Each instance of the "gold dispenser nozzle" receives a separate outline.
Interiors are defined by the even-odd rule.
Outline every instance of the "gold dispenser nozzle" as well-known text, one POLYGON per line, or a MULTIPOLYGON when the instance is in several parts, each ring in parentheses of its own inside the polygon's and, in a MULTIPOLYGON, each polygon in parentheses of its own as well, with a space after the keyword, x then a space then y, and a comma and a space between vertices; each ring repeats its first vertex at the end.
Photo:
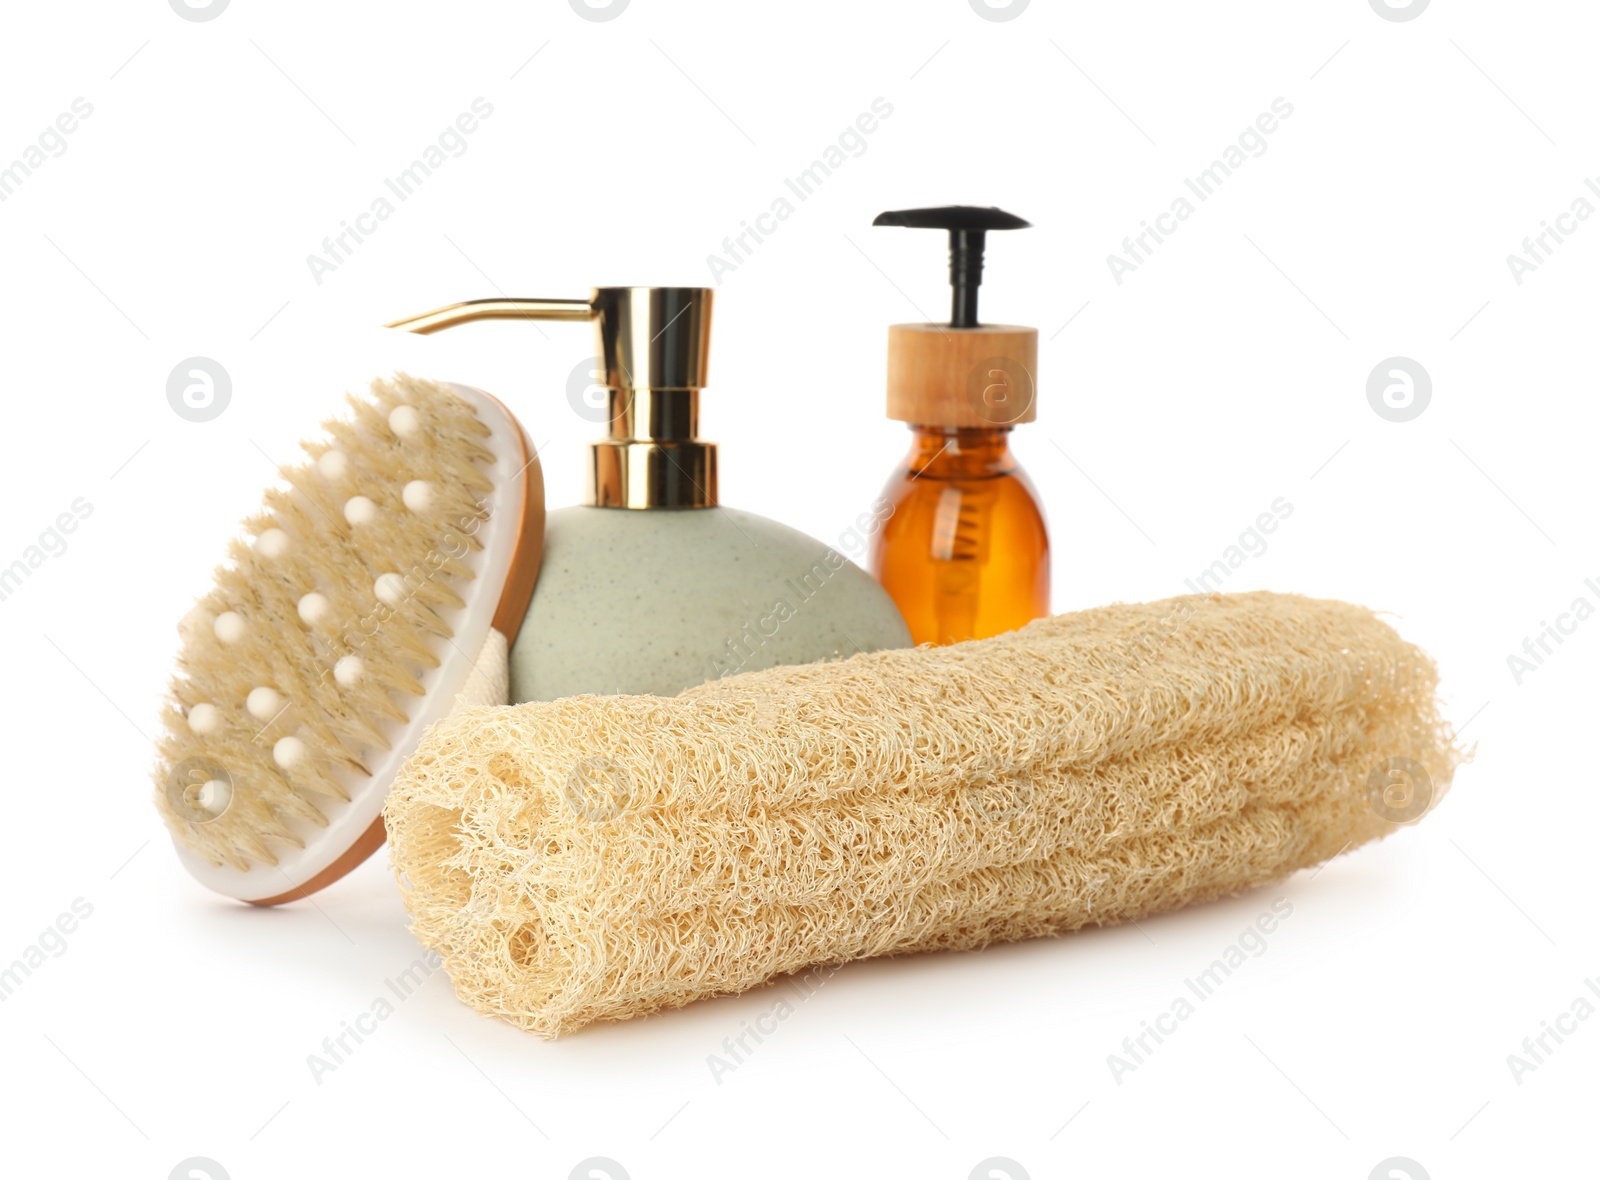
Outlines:
POLYGON ((467 323, 485 320, 505 319, 570 321, 587 321, 594 317, 593 301, 582 300, 547 300, 499 298, 467 301, 448 305, 414 316, 392 322, 384 326, 426 335, 467 323))
POLYGON ((604 367, 609 411, 608 436, 591 444, 586 503, 597 506, 647 509, 711 507, 717 503, 716 445, 698 438, 698 395, 707 382, 712 302, 711 288, 610 287, 595 289, 588 300, 488 299, 457 303, 391 323, 387 327, 428 334, 478 320, 515 319, 595 322, 598 355, 604 367))

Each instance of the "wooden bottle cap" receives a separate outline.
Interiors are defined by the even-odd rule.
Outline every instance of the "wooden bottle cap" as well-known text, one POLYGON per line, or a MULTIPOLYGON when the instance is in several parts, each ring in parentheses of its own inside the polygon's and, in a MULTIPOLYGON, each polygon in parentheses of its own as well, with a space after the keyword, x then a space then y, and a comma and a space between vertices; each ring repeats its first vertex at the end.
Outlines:
POLYGON ((950 427, 1000 427, 1035 421, 1036 413, 1037 328, 1003 325, 982 325, 971 328, 954 328, 941 323, 892 324, 889 329, 887 398, 887 417, 914 424, 950 427))

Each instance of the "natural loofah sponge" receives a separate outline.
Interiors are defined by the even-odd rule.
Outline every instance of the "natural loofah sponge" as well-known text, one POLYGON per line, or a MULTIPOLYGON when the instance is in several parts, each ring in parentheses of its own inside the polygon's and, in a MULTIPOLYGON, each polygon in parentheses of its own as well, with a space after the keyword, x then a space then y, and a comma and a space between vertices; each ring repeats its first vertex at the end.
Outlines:
POLYGON ((671 697, 593 696, 459 713, 435 727, 398 778, 385 809, 392 855, 417 937, 440 955, 463 1001, 546 1036, 745 989, 811 965, 938 948, 965 949, 1125 920, 1249 889, 1388 833, 1445 792, 1459 757, 1436 705, 1433 663, 1366 609, 1336 602, 1259 593, 1191 597, 1056 616, 996 638, 732 676, 671 697))

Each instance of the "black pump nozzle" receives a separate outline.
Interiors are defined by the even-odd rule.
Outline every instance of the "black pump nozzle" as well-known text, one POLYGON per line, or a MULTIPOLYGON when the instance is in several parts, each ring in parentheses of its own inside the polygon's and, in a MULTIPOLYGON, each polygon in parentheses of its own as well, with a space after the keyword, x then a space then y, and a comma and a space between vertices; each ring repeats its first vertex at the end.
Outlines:
POLYGON ((952 294, 950 326, 954 328, 978 327, 977 308, 978 288, 981 284, 986 231, 1028 228, 1031 223, 995 207, 948 206, 883 212, 873 221, 874 226, 900 226, 914 228, 938 228, 949 230, 950 258, 950 279, 952 294))

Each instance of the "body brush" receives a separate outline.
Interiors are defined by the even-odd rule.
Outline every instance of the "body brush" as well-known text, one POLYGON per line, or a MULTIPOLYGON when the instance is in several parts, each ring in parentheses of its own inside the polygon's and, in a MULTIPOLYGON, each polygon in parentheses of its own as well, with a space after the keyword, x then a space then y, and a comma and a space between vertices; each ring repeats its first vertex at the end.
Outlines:
POLYGON ((352 419, 327 423, 328 437, 306 445, 309 460, 280 472, 288 486, 268 490, 261 511, 246 522, 210 590, 180 624, 183 642, 163 719, 154 799, 186 868, 209 889, 260 905, 282 902, 316 891, 355 867, 385 840, 380 808, 392 778, 425 729, 460 703, 499 704, 507 700, 507 649, 526 611, 539 569, 544 515, 542 474, 519 424, 495 399, 479 391, 402 377, 373 385, 370 398, 351 398, 352 419))

